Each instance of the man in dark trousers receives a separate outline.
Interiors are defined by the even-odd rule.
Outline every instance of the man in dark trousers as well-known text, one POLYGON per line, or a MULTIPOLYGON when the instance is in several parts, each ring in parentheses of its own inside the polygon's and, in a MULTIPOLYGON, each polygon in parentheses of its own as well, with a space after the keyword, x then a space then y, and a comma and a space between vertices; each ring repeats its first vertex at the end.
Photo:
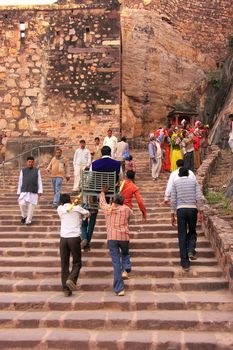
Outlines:
POLYGON ((71 199, 69 194, 61 194, 60 199, 60 206, 56 209, 61 221, 60 237, 60 247, 61 269, 61 275, 62 285, 63 291, 65 296, 69 296, 73 293, 71 292, 76 289, 76 285, 81 267, 82 266, 81 259, 81 248, 80 244, 81 240, 81 227, 82 217, 89 217, 89 212, 78 205, 71 205, 71 199), (70 256, 72 256, 72 267, 70 272, 70 256))
POLYGON ((173 226, 176 224, 175 211, 177 215, 178 235, 180 253, 181 265, 184 271, 188 271, 190 267, 190 260, 196 260, 196 243, 197 237, 196 228, 198 212, 199 207, 199 221, 202 222, 203 218, 203 201, 201 192, 197 181, 189 176, 189 170, 182 166, 179 170, 179 176, 174 182, 171 192, 171 221, 173 226))
POLYGON ((38 202, 38 198, 43 192, 41 176, 40 172, 34 165, 34 157, 30 156, 27 159, 27 167, 21 170, 19 178, 17 194, 19 195, 18 201, 20 208, 22 217, 21 222, 22 224, 31 225, 32 218, 34 209, 38 202))

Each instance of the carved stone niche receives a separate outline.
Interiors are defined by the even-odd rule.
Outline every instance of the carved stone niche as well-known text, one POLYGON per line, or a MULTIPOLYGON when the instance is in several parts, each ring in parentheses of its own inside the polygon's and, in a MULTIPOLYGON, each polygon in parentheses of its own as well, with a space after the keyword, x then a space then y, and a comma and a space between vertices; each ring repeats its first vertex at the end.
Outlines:
POLYGON ((6 162, 19 155, 20 154, 25 153, 20 157, 13 160, 9 163, 7 163, 8 166, 13 167, 17 166, 20 167, 25 167, 27 157, 31 155, 35 158, 35 166, 41 166, 46 164, 54 153, 55 151, 55 138, 43 137, 33 137, 35 138, 27 137, 23 137, 21 138, 10 138, 7 143, 6 152, 6 162), (43 147, 38 148, 42 145, 43 147))

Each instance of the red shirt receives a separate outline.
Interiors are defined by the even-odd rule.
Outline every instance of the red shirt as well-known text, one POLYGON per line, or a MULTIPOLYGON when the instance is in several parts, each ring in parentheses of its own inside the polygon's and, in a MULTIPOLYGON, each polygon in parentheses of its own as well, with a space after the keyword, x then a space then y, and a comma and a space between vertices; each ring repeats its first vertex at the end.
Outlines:
POLYGON ((133 205, 132 200, 134 195, 136 199, 139 207, 139 208, 143 214, 146 214, 146 209, 142 199, 139 192, 139 188, 131 181, 132 180, 126 179, 123 187, 120 193, 123 195, 125 199, 124 202, 125 205, 132 209, 133 205))

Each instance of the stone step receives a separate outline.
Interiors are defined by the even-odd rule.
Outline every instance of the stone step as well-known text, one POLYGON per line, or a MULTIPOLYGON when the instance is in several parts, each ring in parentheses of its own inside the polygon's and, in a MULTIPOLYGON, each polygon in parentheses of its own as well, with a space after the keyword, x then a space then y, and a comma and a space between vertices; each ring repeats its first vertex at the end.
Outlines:
MULTIPOLYGON (((22 239, 14 239, 8 238, 10 239, 1 239, 1 247, 29 247, 33 248, 38 247, 42 248, 49 247, 54 247, 52 248, 58 247, 59 243, 59 239, 39 239, 41 240, 30 238, 31 239, 26 239, 22 241, 22 239)), ((178 244, 177 239, 173 238, 164 238, 162 242, 161 239, 141 239, 132 239, 129 246, 133 249, 142 249, 151 248, 152 245, 154 249, 165 249, 176 248, 178 244)), ((106 248, 108 243, 104 240, 100 240, 94 239, 92 243, 93 248, 106 248)), ((197 244, 197 249, 200 247, 204 248, 210 247, 210 243, 204 238, 200 237, 197 244)))
POLYGON ((110 310, 95 310, 95 314, 90 310, 85 310, 85 312, 78 312, 67 311, 65 314, 61 311, 53 311, 49 312, 37 311, 26 312, 20 311, 0 311, 0 320, 1 328, 29 328, 48 328, 87 329, 92 330, 110 329, 114 326, 114 330, 123 330, 127 327, 128 331, 136 329, 139 330, 180 330, 228 332, 232 331, 233 323, 233 312, 203 311, 170 310, 166 313, 164 310, 134 311, 130 311, 126 312, 110 310))
MULTIPOLYGON (((49 209, 42 209, 38 206, 35 210, 33 217, 36 220, 41 218, 42 217, 46 217, 58 219, 58 215, 56 210, 50 207, 49 209)), ((170 208, 168 207, 159 207, 155 208, 151 207, 152 208, 147 208, 147 210, 148 218, 153 217, 170 217, 170 208), (156 211, 156 216, 155 213, 155 209, 156 211)), ((9 216, 14 218, 18 220, 20 220, 21 217, 19 209, 15 204, 11 209, 5 206, 1 208, 0 209, 2 216, 1 218, 6 220, 9 216)), ((133 217, 139 215, 141 218, 141 213, 138 209, 136 205, 133 210, 134 212, 133 217)), ((103 219, 105 218, 104 214, 99 211, 98 215, 98 219, 103 219)))
MULTIPOLYGON (((5 257, 6 256, 22 256, 30 258, 33 256, 38 256, 42 258, 46 257, 50 257, 54 256, 59 257, 59 251, 58 246, 53 248, 47 248, 43 247, 43 250, 39 249, 26 247, 8 247, 0 248, 0 254, 5 257)), ((179 256, 179 252, 178 247, 169 250, 165 249, 151 249, 151 245, 148 249, 140 249, 140 258, 161 258, 165 259, 178 258, 179 256)), ((207 258, 205 259, 213 258, 215 255, 213 248, 204 248, 198 247, 198 258, 207 258)), ((91 250, 91 252, 83 253, 84 256, 97 257, 105 257, 109 256, 107 249, 98 249, 96 248, 91 250)), ((130 253, 131 257, 139 257, 138 249, 133 249, 131 246, 130 253)))
MULTIPOLYGON (((217 263, 214 252, 200 227, 198 227, 198 260, 194 261, 188 274, 181 269, 177 236, 177 228, 173 228, 170 223, 170 208, 162 203, 169 174, 161 174, 161 179, 153 182, 148 167, 148 151, 135 154, 138 168, 136 184, 140 187, 140 192, 148 210, 148 219, 146 223, 141 221, 141 214, 134 200, 134 216, 130 222, 131 240, 131 253, 133 269, 129 280, 125 281, 126 296, 120 298, 112 292, 113 270, 106 244, 106 230, 103 212, 99 212, 91 251, 82 255, 83 268, 81 270, 77 289, 70 298, 64 298, 61 287, 59 248, 59 237, 60 223, 57 213, 51 206, 53 195, 51 181, 42 171, 44 193, 35 211, 33 225, 29 227, 20 225, 20 214, 17 199, 16 188, 18 180, 18 172, 10 180, 7 189, 0 194, 0 325, 0 349, 24 348, 49 349, 85 349, 171 350, 233 350, 232 328, 233 324, 233 300, 227 289, 228 283, 217 263)), ((63 192, 71 193, 73 182, 63 183, 63 192)))
MULTIPOLYGON (((196 266, 190 269, 188 273, 183 271, 179 266, 153 266, 151 263, 151 266, 144 266, 142 267, 134 266, 132 271, 130 274, 130 278, 138 278, 142 277, 145 278, 181 278, 185 276, 192 278, 209 277, 222 277, 222 270, 217 266, 209 266, 205 267, 201 266, 196 266)), ((60 267, 38 267, 34 266, 33 269, 29 266, 21 266, 12 268, 11 266, 1 266, 0 274, 0 278, 21 279, 39 279, 53 277, 60 277, 61 270, 60 267)), ((113 269, 111 265, 111 261, 108 261, 108 266, 99 266, 83 267, 80 274, 81 278, 95 278, 93 277, 101 278, 112 277, 113 273, 113 269)))
MULTIPOLYGON (((45 238, 58 239, 59 237, 59 233, 57 232, 33 232, 29 231, 28 233, 19 231, 15 232, 9 232, 11 233, 5 231, 1 232, 0 230, 0 239, 9 238, 9 234, 11 238, 11 239, 16 238, 27 239, 34 238, 38 238, 40 239, 45 238)), ((156 232, 147 232, 143 234, 144 239, 145 238, 152 239, 161 238, 161 239, 170 237, 173 238, 177 238, 177 232, 170 231, 166 231, 158 232, 154 231, 156 232)), ((106 232, 97 232, 99 233, 94 232, 93 234, 93 238, 97 237, 98 235, 98 239, 106 239, 106 232)), ((130 234, 130 238, 133 239, 137 239, 141 238, 142 234, 141 232, 135 232, 131 231, 130 234)), ((205 237, 203 232, 198 232, 198 237, 205 237)))
POLYGON ((134 330, 130 331, 126 330, 104 329, 96 331, 94 330, 87 330, 54 328, 47 329, 41 328, 32 329, 30 327, 23 329, 7 328, 0 330, 0 337, 2 349, 6 350, 19 349, 58 349, 65 348, 71 350, 115 349, 112 347, 116 345, 118 349, 137 350, 157 349, 160 350, 186 349, 195 350, 229 350, 233 348, 232 332, 207 332, 187 330, 183 331, 165 330, 134 330))
MULTIPOLYGON (((46 226, 38 225, 37 226, 34 222, 33 224, 29 226, 25 225, 12 225, 0 226, 0 232, 9 232, 9 233, 14 231, 27 232, 59 232, 60 230, 60 225, 56 225, 51 222, 51 224, 46 226)), ((172 226, 168 224, 162 224, 158 223, 160 224, 146 225, 140 224, 136 224, 130 225, 130 231, 132 232, 136 231, 137 232, 142 232, 142 230, 144 235, 144 233, 152 230, 161 232, 162 231, 169 231, 174 233, 178 230, 172 226)), ((106 232, 106 226, 105 224, 103 225, 96 225, 95 230, 96 234, 98 232, 106 232)))
MULTIPOLYGON (((60 259, 53 257, 43 255, 43 259, 41 259, 41 255, 38 257, 31 256, 29 257, 23 256, 23 258, 14 256, 13 260, 11 256, 7 256, 3 255, 5 256, 0 257, 0 266, 24 266, 30 264, 31 267, 35 266, 46 267, 60 267, 60 259)), ((133 266, 145 266, 149 265, 154 266, 180 266, 180 258, 169 258, 168 260, 166 256, 160 258, 148 257, 138 257, 138 254, 131 254, 131 261, 133 266)), ((88 267, 92 266, 96 267, 103 266, 108 266, 112 263, 110 257, 103 257, 108 254, 106 254, 99 257, 96 256, 95 252, 91 253, 89 252, 87 253, 83 252, 82 257, 82 262, 83 266, 88 267)), ((200 254, 198 254, 198 259, 191 262, 193 266, 217 266, 218 262, 217 258, 210 258, 200 257, 200 254)))
POLYGON ((31 292, 23 293, 14 293, 8 294, 0 293, 0 310, 33 311, 69 311, 92 310, 98 310, 100 303, 102 311, 107 309, 127 311, 148 310, 191 310, 224 311, 228 312, 233 311, 233 301, 232 294, 228 292, 211 292, 203 295, 203 292, 175 292, 159 293, 148 291, 146 299, 143 291, 134 290, 128 293, 123 298, 119 298, 110 291, 101 292, 101 291, 82 292, 74 293, 70 299, 64 298, 63 293, 59 292, 51 292, 35 293, 31 292))
MULTIPOLYGON (((129 279, 125 285, 126 292, 129 291, 129 293, 136 290, 149 291, 163 292, 174 291, 215 291, 228 288, 228 283, 225 278, 217 277, 197 278, 187 277, 187 273, 183 273, 183 277, 177 278, 135 278, 129 279)), ((60 278, 51 278, 47 279, 45 278, 38 280, 34 279, 22 280, 18 280, 7 278, 1 278, 0 283, 0 292, 33 292, 56 291, 61 291, 61 285, 60 278)), ((112 278, 83 278, 79 280, 78 288, 79 288, 83 291, 112 291, 112 278)))
MULTIPOLYGON (((33 226, 37 225, 40 226, 43 224, 46 225, 51 225, 60 226, 60 221, 58 215, 56 218, 52 218, 48 216, 47 217, 45 216, 44 218, 40 220, 35 218, 33 218, 33 226)), ((9 219, 4 219, 0 220, 0 225, 3 227, 11 225, 18 226, 20 225, 20 221, 21 217, 14 220, 12 217, 9 219)), ((156 217, 152 218, 152 217, 147 219, 146 224, 152 226, 152 227, 157 224, 161 225, 161 217, 156 217)), ((141 215, 139 216, 134 216, 130 221, 130 227, 133 227, 133 225, 142 225, 142 219, 141 215)), ((104 218, 102 219, 98 219, 95 228, 100 226, 101 228, 106 225, 104 218)), ((169 215, 167 218, 163 218, 163 226, 165 223, 168 227, 172 227, 171 224, 171 220, 169 215)))

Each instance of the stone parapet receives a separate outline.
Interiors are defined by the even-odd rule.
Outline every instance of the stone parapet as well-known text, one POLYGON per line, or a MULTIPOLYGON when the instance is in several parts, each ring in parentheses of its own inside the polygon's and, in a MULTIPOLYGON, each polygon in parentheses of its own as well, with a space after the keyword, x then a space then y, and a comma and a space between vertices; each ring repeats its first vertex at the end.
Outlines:
MULTIPOLYGON (((233 293, 233 235, 232 228, 228 222, 220 218, 217 214, 217 210, 212 208, 206 202, 204 210, 204 217, 203 228, 206 236, 209 240, 212 246, 216 253, 217 258, 229 282, 229 288, 233 293)), ((209 177, 215 168, 219 158, 221 155, 221 151, 218 146, 211 146, 209 154, 199 169, 197 175, 197 179, 201 187, 203 194, 207 186, 209 177)))

